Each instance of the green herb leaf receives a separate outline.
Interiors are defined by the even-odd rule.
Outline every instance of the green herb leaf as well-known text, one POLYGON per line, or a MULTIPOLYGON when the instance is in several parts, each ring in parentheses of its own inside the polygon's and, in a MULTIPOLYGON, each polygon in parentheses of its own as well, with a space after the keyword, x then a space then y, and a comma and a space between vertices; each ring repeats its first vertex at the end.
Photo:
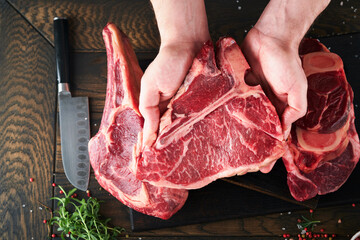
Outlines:
POLYGON ((78 190, 75 188, 67 192, 60 186, 59 187, 63 192, 65 197, 61 198, 57 197, 50 198, 58 201, 57 205, 58 209, 54 211, 52 218, 48 221, 49 225, 58 225, 58 229, 61 233, 61 237, 63 240, 70 231, 70 238, 74 240, 82 239, 93 240, 104 240, 113 239, 117 236, 125 231, 125 228, 117 227, 112 228, 108 226, 110 219, 102 220, 99 213, 100 207, 100 202, 96 198, 90 197, 87 200, 83 199, 70 198, 78 190))
MULTIPOLYGON (((317 224, 321 222, 317 220, 311 220, 303 216, 302 217, 304 221, 303 221, 299 223, 298 222, 298 227, 301 229, 307 228, 311 228, 312 231, 316 225, 317 224)), ((312 219, 312 214, 311 217, 312 219)))

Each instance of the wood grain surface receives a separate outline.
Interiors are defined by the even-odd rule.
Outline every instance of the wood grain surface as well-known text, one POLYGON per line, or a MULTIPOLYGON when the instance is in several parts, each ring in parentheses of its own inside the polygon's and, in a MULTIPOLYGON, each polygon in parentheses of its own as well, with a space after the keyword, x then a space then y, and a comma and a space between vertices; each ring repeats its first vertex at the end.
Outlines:
MULTIPOLYGON (((128 208, 118 202, 115 198, 111 196, 97 184, 96 180, 92 177, 89 183, 91 195, 99 199, 104 200, 100 212, 104 216, 112 218, 111 224, 123 227, 127 229, 127 234, 131 237, 142 237, 157 237, 167 239, 221 239, 221 237, 229 237, 228 240, 232 237, 240 237, 252 239, 259 239, 259 237, 266 239, 279 239, 284 233, 288 233, 295 237, 300 232, 297 226, 297 221, 301 216, 310 217, 309 209, 290 212, 277 213, 261 216, 235 219, 176 227, 147 231, 135 232, 131 232, 128 215, 128 208)), ((348 239, 349 235, 354 234, 354 222, 360 222, 360 206, 354 207, 350 204, 333 207, 328 207, 315 210, 313 218, 322 222, 313 231, 321 234, 320 229, 324 229, 328 233, 335 233, 339 236, 334 239, 348 239)), ((64 174, 56 174, 56 183, 64 187, 68 190, 73 188, 68 182, 64 174)), ((79 197, 86 197, 84 192, 78 191, 79 197)), ((58 187, 56 188, 55 195, 60 196, 58 187)))
POLYGON ((51 188, 54 159, 55 123, 55 107, 56 101, 55 69, 53 48, 5 1, 0 0, 0 34, 1 38, 0 55, 0 164, 0 239, 28 239, 48 236, 48 230, 44 224, 40 224, 47 216, 45 209, 38 202, 51 206, 52 187, 51 188), (28 180, 34 178, 33 183, 28 180))
MULTIPOLYGON (((73 96, 89 96, 90 100, 92 136, 96 133, 100 124, 105 95, 106 81, 106 57, 101 32, 106 23, 110 21, 115 23, 128 34, 139 58, 143 60, 154 59, 159 46, 159 36, 153 12, 148 0, 127 1, 123 0, 52 0, 0 0, 0 134, 0 239, 46 239, 49 233, 42 220, 50 217, 39 202, 51 207, 54 203, 49 198, 55 195, 59 196, 58 188, 53 188, 50 184, 54 181, 68 189, 72 188, 66 179, 62 167, 59 135, 56 131, 57 121, 55 70, 52 21, 55 16, 65 16, 70 18, 71 71, 73 83, 71 87, 73 96), (29 182, 30 177, 34 177, 34 182, 29 182)), ((298 218, 310 216, 308 210, 269 214, 261 216, 234 219, 138 232, 131 232, 129 209, 100 188, 92 174, 89 187, 92 195, 103 201, 101 212, 103 216, 112 218, 111 224, 127 228, 128 239, 147 240, 221 240, 245 239, 258 240, 283 239, 281 234, 288 233, 295 238, 299 232, 296 224, 298 218)), ((207 0, 206 5, 211 35, 214 40, 223 35, 235 37, 240 42, 257 20, 268 1, 264 0, 251 1, 245 0, 235 0, 227 1, 207 0)), ((332 0, 331 4, 317 20, 308 32, 308 36, 317 37, 360 32, 359 16, 360 0, 332 0)), ((349 239, 360 227, 360 202, 355 202, 355 208, 350 204, 315 209, 314 219, 322 221, 314 230, 319 233, 322 227, 328 233, 337 233, 336 239, 349 239)), ((79 192, 80 198, 86 194, 79 192)))
MULTIPOLYGON (((68 0, 57 1, 39 0, 30 1, 24 0, 9 0, 13 7, 17 9, 49 42, 53 42, 53 36, 52 18, 57 15, 65 16, 70 18, 70 39, 73 43, 73 49, 84 51, 88 50, 95 51, 104 51, 105 47, 102 41, 101 32, 106 23, 110 21, 115 23, 120 28, 129 36, 136 52, 145 54, 150 53, 156 53, 159 45, 159 36, 154 15, 150 4, 148 0, 138 0, 134 1, 118 0, 93 0, 89 1, 83 0, 74 1, 68 0)), ((210 32, 213 40, 217 40, 220 36, 233 36, 240 43, 246 34, 256 22, 269 0, 258 0, 254 1, 242 0, 221 1, 211 0, 205 0, 210 32)), ((360 31, 360 26, 359 22, 360 16, 358 9, 360 9, 360 1, 356 0, 332 0, 329 6, 319 17, 309 31, 309 36, 316 37, 329 36, 339 34, 351 33, 360 31)))
POLYGON ((28 21, 32 23, 35 27, 49 42, 53 43, 53 28, 52 24, 54 16, 68 17, 70 29, 69 36, 69 41, 73 43, 73 48, 77 50, 105 50, 101 34, 103 27, 109 22, 114 22, 131 38, 134 48, 138 51, 154 51, 158 48, 159 42, 159 34, 155 22, 155 18, 149 1, 145 0, 140 1, 138 0, 134 1, 94 0, 89 1, 85 0, 74 1, 68 0, 57 1, 39 0, 33 1, 22 0, 18 1, 9 1, 28 21))
POLYGON ((317 206, 319 197, 318 196, 308 200, 301 202, 295 200, 291 195, 286 181, 286 177, 287 173, 284 165, 280 158, 276 163, 270 173, 264 174, 260 172, 256 172, 248 174, 241 176, 236 176, 229 178, 224 178, 223 180, 241 187, 252 189, 261 193, 271 196, 296 204, 301 205, 308 208, 316 208, 317 206))

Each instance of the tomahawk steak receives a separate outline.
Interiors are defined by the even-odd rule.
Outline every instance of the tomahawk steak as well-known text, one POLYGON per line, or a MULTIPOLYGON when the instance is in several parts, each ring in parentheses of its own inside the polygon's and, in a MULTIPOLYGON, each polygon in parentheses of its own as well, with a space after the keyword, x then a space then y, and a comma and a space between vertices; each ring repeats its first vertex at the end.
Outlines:
POLYGON ((90 161, 95 173, 96 178, 100 185, 124 204, 142 213, 165 219, 169 218, 182 207, 186 200, 188 195, 188 191, 154 186, 136 179, 135 175, 131 173, 130 166, 133 159, 139 150, 136 145, 139 138, 141 140, 141 133, 143 125, 143 119, 138 110, 138 105, 140 82, 143 73, 139 66, 136 56, 127 37, 112 24, 108 24, 103 31, 103 37, 106 45, 108 66, 108 79, 105 105, 102 118, 101 125, 98 132, 89 142, 89 149, 90 161))

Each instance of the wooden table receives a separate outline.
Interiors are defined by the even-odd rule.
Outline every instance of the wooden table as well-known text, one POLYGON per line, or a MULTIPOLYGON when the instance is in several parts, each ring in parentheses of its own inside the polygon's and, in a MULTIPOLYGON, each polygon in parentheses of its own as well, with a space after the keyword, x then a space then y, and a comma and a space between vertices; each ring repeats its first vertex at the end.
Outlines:
MULTIPOLYGON (((58 189, 51 186, 53 182, 70 188, 64 175, 61 160, 57 116, 57 98, 52 20, 56 16, 65 16, 70 18, 71 71, 73 83, 71 87, 74 96, 90 96, 91 126, 92 134, 96 133, 99 126, 105 97, 106 77, 106 57, 101 32, 106 23, 110 21, 116 23, 130 38, 140 60, 153 59, 159 47, 159 36, 154 16, 148 1, 95 0, 91 1, 78 0, 74 1, 68 0, 55 1, 43 0, 26 1, 22 0, 0 0, 0 134, 0 239, 44 239, 51 234, 42 220, 50 218, 49 214, 40 203, 54 208, 50 197, 58 194, 58 189)), ((296 226, 297 219, 302 215, 308 215, 308 209, 290 213, 277 213, 254 217, 234 219, 140 232, 132 232, 129 219, 129 209, 100 189, 92 174, 89 188, 93 196, 105 201, 101 211, 104 217, 112 217, 112 224, 125 227, 130 239, 281 239, 284 232, 296 237, 299 232, 296 226)), ((254 25, 268 1, 264 0, 250 1, 210 1, 206 3, 212 39, 225 35, 234 36, 240 43, 249 29, 254 25)), ((314 37, 335 36, 333 35, 360 33, 360 0, 333 0, 331 4, 310 29, 308 35, 314 37)), ((360 229, 360 201, 353 208, 352 204, 316 209, 316 218, 322 222, 317 231, 323 228, 326 232, 338 235, 335 239, 347 239, 360 229)))

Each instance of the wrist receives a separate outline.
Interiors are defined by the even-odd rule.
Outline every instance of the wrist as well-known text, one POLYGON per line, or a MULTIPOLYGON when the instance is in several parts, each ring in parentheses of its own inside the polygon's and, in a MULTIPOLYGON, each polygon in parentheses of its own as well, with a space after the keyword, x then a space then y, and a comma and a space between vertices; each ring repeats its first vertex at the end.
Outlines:
POLYGON ((189 35, 185 31, 183 32, 180 30, 176 32, 173 32, 169 31, 165 34, 161 35, 161 42, 160 47, 169 46, 181 45, 186 46, 190 48, 194 48, 197 49, 198 47, 203 45, 206 41, 210 40, 210 36, 208 32, 206 33, 193 34, 189 35))
POLYGON ((290 46, 298 46, 313 22, 320 13, 326 8, 330 1, 331 0, 303 0, 299 2, 298 0, 271 0, 265 9, 255 26, 259 31, 265 35, 273 38, 277 38, 282 41, 287 43, 290 46))
POLYGON ((206 41, 198 40, 190 40, 192 41, 177 39, 169 39, 165 41, 161 41, 159 52, 160 50, 160 52, 164 49, 169 49, 178 51, 179 53, 183 52, 184 53, 191 53, 195 56, 202 47, 206 41))
POLYGON ((161 43, 159 51, 159 54, 166 54, 174 56, 187 56, 192 59, 194 58, 203 45, 203 43, 201 42, 192 42, 170 41, 161 42, 161 43))
POLYGON ((152 2, 161 38, 161 45, 164 46, 173 45, 177 43, 190 45, 193 44, 198 45, 203 43, 210 39, 210 35, 209 33, 206 12, 204 2, 203 0, 167 0, 163 1, 159 0, 152 0, 152 2))

